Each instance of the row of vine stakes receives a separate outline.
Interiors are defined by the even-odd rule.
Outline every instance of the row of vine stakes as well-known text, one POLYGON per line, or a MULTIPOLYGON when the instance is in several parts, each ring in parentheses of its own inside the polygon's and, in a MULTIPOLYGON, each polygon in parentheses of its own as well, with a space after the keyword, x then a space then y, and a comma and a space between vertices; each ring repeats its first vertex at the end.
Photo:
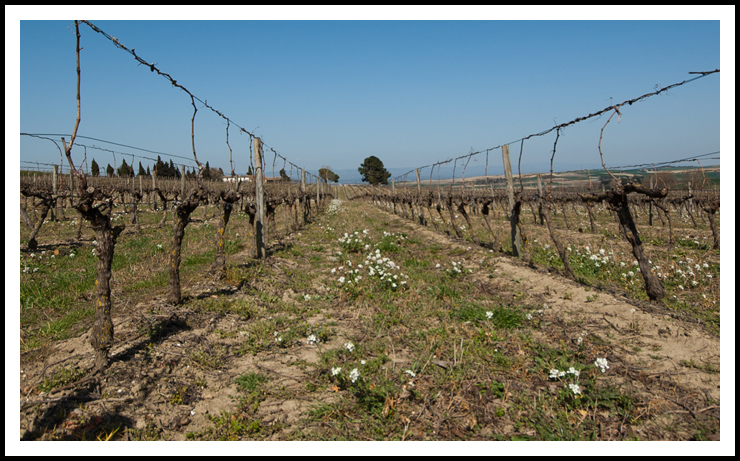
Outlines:
MULTIPOLYGON (((53 190, 47 192, 41 187, 26 190, 25 195, 40 198, 41 216, 33 230, 29 243, 29 249, 36 246, 35 237, 49 210, 61 199, 68 197, 72 200, 72 205, 81 215, 80 223, 84 220, 88 221, 95 233, 98 260, 96 274, 95 317, 89 341, 96 352, 92 372, 101 373, 107 369, 110 363, 109 352, 113 344, 114 330, 111 315, 111 269, 115 246, 120 235, 126 228, 125 224, 112 226, 110 209, 113 205, 113 192, 89 181, 82 168, 76 168, 71 155, 81 120, 80 75, 80 21, 75 20, 76 48, 76 92, 77 112, 75 124, 69 143, 62 137, 64 153, 70 168, 70 194, 62 194, 56 187, 55 180, 53 190)), ((174 305, 183 301, 179 271, 183 237, 192 212, 209 197, 203 181, 203 168, 196 154, 194 128, 197 111, 194 95, 174 82, 190 96, 193 113, 191 120, 191 134, 193 157, 198 169, 195 185, 184 189, 184 173, 181 191, 167 197, 167 191, 157 187, 156 175, 153 176, 153 189, 164 203, 172 201, 174 221, 171 248, 169 256, 169 280, 166 300, 174 305)), ((265 258, 267 254, 265 248, 267 233, 265 218, 265 201, 263 179, 264 166, 261 139, 248 133, 253 138, 255 155, 255 215, 254 220, 257 258, 265 258)), ((215 266, 216 276, 222 278, 225 274, 224 242, 223 237, 234 204, 242 197, 237 183, 236 188, 221 189, 216 197, 221 206, 220 220, 217 232, 217 254, 215 266)), ((301 196, 293 198, 304 203, 304 224, 308 218, 310 203, 305 181, 306 171, 302 169, 301 196)), ((319 210, 321 199, 327 196, 317 176, 316 183, 316 208, 319 210)), ((132 191, 135 203, 141 199, 132 191)), ((82 21, 97 30, 90 22, 82 21)), ((206 104, 211 109, 223 117, 220 113, 206 104)), ((278 154, 272 149, 277 159, 278 154)))

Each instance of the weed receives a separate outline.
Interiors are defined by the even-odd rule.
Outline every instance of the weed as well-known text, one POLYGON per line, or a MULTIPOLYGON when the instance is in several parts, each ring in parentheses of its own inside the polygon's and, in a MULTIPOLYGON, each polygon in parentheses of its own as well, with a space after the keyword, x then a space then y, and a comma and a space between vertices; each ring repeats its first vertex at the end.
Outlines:
POLYGON ((688 368, 692 368, 696 369, 712 374, 720 374, 720 369, 710 364, 702 365, 697 364, 693 359, 689 360, 684 360, 680 362, 681 365, 688 368))
POLYGON ((218 370, 224 366, 224 361, 221 349, 215 350, 210 350, 206 351, 202 346, 197 351, 189 353, 189 357, 193 362, 206 368, 214 369, 218 370))
POLYGON ((55 389, 77 381, 85 375, 85 371, 74 368, 68 368, 66 367, 61 369, 48 378, 44 378, 44 382, 38 385, 37 389, 42 392, 49 392, 55 389))
POLYGON ((255 373, 247 373, 236 378, 234 381, 238 386, 240 391, 252 392, 256 391, 258 387, 268 381, 267 377, 261 374, 255 373))
POLYGON ((213 427, 204 430, 199 432, 190 432, 186 434, 186 438, 192 440, 204 440, 235 441, 247 436, 257 434, 262 430, 261 422, 248 419, 244 414, 236 414, 222 410, 220 416, 206 415, 209 420, 213 423, 213 427))

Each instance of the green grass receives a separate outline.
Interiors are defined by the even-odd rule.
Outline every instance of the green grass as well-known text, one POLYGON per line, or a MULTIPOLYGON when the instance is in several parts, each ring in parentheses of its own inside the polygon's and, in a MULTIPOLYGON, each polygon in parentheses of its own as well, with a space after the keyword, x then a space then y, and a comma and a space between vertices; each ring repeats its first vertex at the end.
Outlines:
MULTIPOLYGON (((78 328, 90 322, 94 313, 96 267, 98 259, 92 252, 94 235, 86 224, 83 228, 82 246, 61 245, 38 249, 34 252, 21 252, 20 261, 21 282, 20 287, 21 325, 28 333, 23 348, 38 347, 41 343, 65 338, 78 334, 78 328)), ((161 217, 161 212, 151 213, 140 209, 139 218, 144 227, 140 233, 125 233, 119 236, 112 263, 113 289, 122 291, 129 302, 165 292, 170 281, 167 267, 172 236, 171 213, 168 213, 168 222, 162 228, 156 227, 161 217)), ((202 273, 215 261, 215 225, 191 225, 186 228, 181 266, 181 284, 189 277, 202 273)), ((41 245, 52 239, 71 238, 76 227, 72 221, 50 222, 43 225, 37 239, 41 245)), ((234 234, 244 227, 247 216, 241 213, 234 213, 227 231, 231 238, 226 240, 225 251, 227 255, 233 255, 247 248, 245 242, 234 238, 234 234)), ((241 281, 255 275, 250 271, 239 275, 240 269, 231 266, 226 268, 231 277, 241 281)), ((113 225, 125 222, 128 229, 133 229, 128 216, 124 219, 114 218, 113 225)), ((194 217, 202 216, 202 207, 194 212, 194 217)), ((67 212, 66 216, 76 216, 76 212, 67 212)))
POLYGON ((247 373, 238 377, 234 380, 238 387, 240 391, 245 392, 253 392, 257 390, 259 386, 260 386, 268 381, 267 377, 261 374, 257 373, 247 373))

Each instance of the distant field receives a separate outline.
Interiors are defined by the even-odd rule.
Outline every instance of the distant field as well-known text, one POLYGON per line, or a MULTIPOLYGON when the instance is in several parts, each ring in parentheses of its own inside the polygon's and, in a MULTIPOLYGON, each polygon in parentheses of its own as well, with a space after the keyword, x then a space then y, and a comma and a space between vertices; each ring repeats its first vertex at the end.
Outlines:
MULTIPOLYGON (((579 189, 588 187, 590 182, 592 187, 600 189, 602 182, 607 182, 611 179, 608 173, 603 170, 582 171, 553 173, 553 186, 579 189)), ((694 168, 672 168, 657 169, 658 173, 669 173, 675 176, 677 187, 686 188, 686 174, 701 171, 699 167, 694 168)), ((497 188, 505 183, 505 175, 490 175, 488 176, 480 176, 466 177, 464 183, 469 184, 483 185, 492 184, 497 188)), ((623 171, 610 171, 615 177, 627 179, 649 177, 655 171, 643 170, 625 170, 623 171)), ((720 177, 720 166, 710 166, 702 169, 711 186, 718 186, 720 177)), ((522 174, 521 178, 524 188, 536 188, 538 174, 522 174)), ((436 180, 422 179, 421 183, 423 187, 438 185, 449 185, 453 182, 452 178, 436 180)), ((409 187, 416 186, 416 180, 410 180, 405 183, 396 183, 397 188, 405 185, 409 187)), ((549 184, 550 176, 549 172, 540 173, 544 185, 549 184)), ((463 184, 462 177, 454 178, 454 185, 459 186, 463 184)), ((515 185, 519 186, 519 175, 514 173, 515 185)))

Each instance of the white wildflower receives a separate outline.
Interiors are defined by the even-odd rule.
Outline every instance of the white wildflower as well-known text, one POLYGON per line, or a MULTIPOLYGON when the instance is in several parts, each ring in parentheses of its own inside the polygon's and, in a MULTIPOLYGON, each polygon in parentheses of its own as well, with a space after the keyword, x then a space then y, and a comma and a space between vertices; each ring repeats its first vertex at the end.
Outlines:
POLYGON ((581 389, 579 385, 578 384, 570 383, 569 385, 568 383, 568 388, 576 395, 581 394, 581 389))
POLYGON ((602 373, 605 373, 606 369, 610 369, 606 358, 597 358, 595 362, 594 361, 595 366, 596 366, 601 369, 602 373))

